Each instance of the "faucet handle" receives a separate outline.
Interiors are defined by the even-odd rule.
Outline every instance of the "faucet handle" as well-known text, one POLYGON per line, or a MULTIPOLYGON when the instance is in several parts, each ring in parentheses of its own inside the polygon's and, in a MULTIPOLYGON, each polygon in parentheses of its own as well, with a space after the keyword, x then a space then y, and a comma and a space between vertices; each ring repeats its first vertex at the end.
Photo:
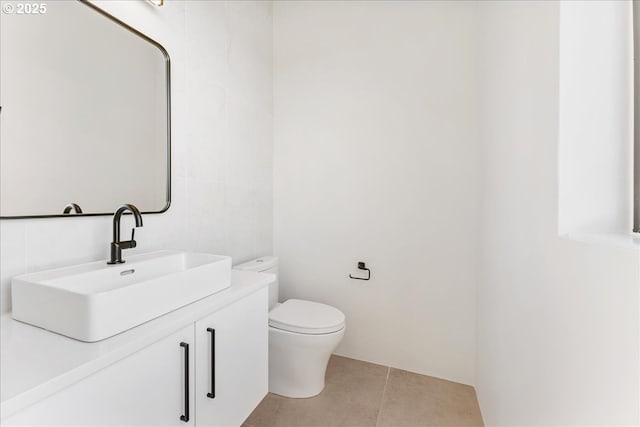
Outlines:
POLYGON ((138 243, 134 240, 135 232, 135 228, 132 229, 131 239, 130 241, 122 242, 119 243, 120 248, 123 249, 127 249, 136 248, 137 244, 138 243))

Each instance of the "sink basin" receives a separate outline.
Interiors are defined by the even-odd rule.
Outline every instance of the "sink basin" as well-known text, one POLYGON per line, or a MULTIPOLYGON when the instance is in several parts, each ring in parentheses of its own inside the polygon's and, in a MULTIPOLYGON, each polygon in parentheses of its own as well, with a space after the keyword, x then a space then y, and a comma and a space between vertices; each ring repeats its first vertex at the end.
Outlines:
POLYGON ((224 289, 230 286, 231 258, 226 256, 175 251, 159 251, 151 253, 127 257, 124 264, 109 265, 102 261, 18 276, 12 278, 12 315, 14 319, 86 342, 95 342, 109 337, 224 289))

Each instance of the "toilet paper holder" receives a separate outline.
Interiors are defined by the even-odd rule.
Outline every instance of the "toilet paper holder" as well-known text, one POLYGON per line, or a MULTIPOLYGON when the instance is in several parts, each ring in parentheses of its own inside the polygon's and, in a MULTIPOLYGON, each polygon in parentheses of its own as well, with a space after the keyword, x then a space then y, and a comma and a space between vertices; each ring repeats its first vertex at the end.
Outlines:
POLYGON ((370 280, 371 274, 371 272, 369 268, 367 268, 365 262, 358 261, 357 265, 357 269, 367 271, 367 276, 366 278, 351 276, 353 275, 349 274, 349 278, 357 280, 370 280))

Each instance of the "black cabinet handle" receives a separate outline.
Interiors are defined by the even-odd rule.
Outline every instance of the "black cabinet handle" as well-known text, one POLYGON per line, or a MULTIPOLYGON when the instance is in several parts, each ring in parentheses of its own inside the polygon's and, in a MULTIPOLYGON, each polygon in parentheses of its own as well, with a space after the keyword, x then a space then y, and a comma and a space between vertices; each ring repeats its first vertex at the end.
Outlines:
POLYGON ((180 346, 184 348, 185 352, 184 353, 184 394, 185 392, 184 415, 180 415, 180 420, 185 422, 189 422, 189 386, 189 344, 181 341, 180 346))
POLYGON ((211 392, 207 393, 207 397, 214 399, 215 397, 215 329, 211 328, 207 328, 207 332, 211 332, 211 392))

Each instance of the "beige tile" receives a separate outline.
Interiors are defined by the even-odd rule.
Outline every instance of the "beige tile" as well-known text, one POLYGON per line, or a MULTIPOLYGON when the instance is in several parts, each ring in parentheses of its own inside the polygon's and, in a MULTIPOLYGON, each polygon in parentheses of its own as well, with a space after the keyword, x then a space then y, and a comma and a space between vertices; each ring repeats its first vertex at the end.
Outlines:
POLYGON ((271 427, 276 425, 277 415, 280 404, 280 397, 269 393, 265 397, 243 424, 244 427, 271 427))
POLYGON ((328 366, 325 389, 320 395, 309 399, 290 399, 271 394, 266 397, 246 421, 243 427, 372 427, 479 426, 483 425, 474 389, 469 386, 387 367, 337 356, 333 356, 328 366))
POLYGON ((332 356, 327 371, 325 390, 319 395, 308 399, 290 399, 275 395, 269 394, 244 423, 251 427, 375 427, 388 370, 387 367, 338 356, 332 356))
POLYGON ((382 427, 465 426, 483 426, 483 424, 474 389, 470 386, 395 369, 391 369, 385 390, 379 420, 378 427, 382 427))

